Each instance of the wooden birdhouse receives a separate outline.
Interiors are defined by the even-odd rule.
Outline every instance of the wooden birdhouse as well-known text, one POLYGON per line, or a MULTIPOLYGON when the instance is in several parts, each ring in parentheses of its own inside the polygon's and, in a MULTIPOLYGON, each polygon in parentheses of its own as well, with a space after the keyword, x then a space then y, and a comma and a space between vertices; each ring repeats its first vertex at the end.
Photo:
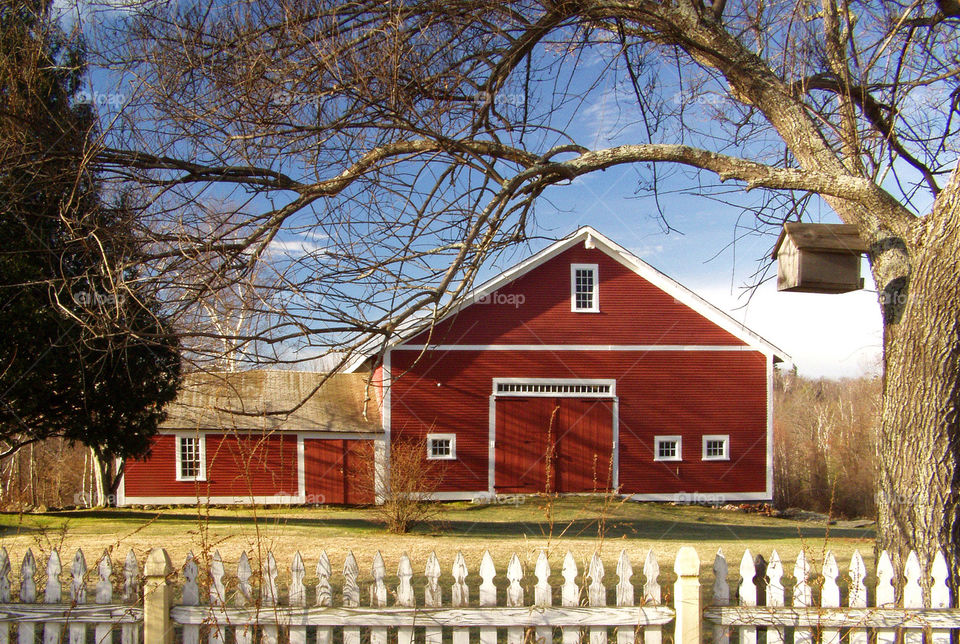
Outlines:
POLYGON ((824 293, 842 293, 864 288, 861 276, 861 254, 867 251, 867 245, 860 239, 856 226, 842 224, 785 223, 771 256, 778 261, 778 273, 777 288, 781 291, 824 293))

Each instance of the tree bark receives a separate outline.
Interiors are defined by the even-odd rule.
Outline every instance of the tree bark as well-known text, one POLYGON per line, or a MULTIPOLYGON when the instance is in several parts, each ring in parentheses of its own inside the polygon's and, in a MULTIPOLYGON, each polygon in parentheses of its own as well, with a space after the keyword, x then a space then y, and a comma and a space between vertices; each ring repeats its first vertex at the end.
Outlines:
POLYGON ((927 571, 941 546, 951 569, 952 584, 956 590, 960 576, 960 515, 958 511, 958 489, 960 485, 960 429, 957 408, 960 391, 960 197, 960 173, 955 171, 948 187, 939 197, 930 215, 918 224, 915 237, 904 241, 910 258, 911 273, 897 284, 879 282, 884 317, 884 392, 878 446, 878 548, 887 550, 901 571, 910 550, 915 550, 927 571))

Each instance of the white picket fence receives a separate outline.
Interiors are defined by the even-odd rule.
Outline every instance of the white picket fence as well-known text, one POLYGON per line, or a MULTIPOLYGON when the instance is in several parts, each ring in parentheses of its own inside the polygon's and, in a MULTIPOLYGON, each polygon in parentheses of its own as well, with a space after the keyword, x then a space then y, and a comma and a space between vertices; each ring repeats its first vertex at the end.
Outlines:
POLYGON ((960 611, 951 607, 947 565, 942 555, 931 564, 927 579, 917 556, 911 553, 899 581, 887 553, 879 558, 873 593, 868 593, 866 568, 860 553, 854 553, 844 580, 834 556, 827 552, 819 575, 813 573, 806 554, 801 552, 792 570, 792 587, 784 584, 785 568, 776 551, 759 567, 748 551, 742 556, 733 606, 726 559, 720 552, 713 563, 712 598, 701 596, 700 561, 694 548, 681 547, 674 562, 675 582, 663 588, 656 554, 648 551, 642 566, 643 585, 626 551, 621 551, 613 575, 607 576, 602 558, 596 553, 581 571, 570 552, 564 558, 556 577, 544 552, 539 553, 530 576, 515 554, 499 578, 491 555, 485 553, 473 577, 462 554, 457 555, 447 576, 435 555, 428 557, 418 577, 408 556, 400 557, 395 582, 388 578, 386 564, 378 552, 365 576, 352 552, 346 557, 340 574, 335 574, 326 553, 321 553, 311 574, 298 552, 283 577, 290 580, 283 589, 274 555, 268 552, 256 572, 245 552, 230 576, 218 552, 213 552, 204 575, 192 553, 178 572, 163 549, 151 550, 141 577, 136 556, 129 552, 123 567, 120 598, 115 598, 113 566, 106 552, 91 571, 79 549, 70 568, 65 598, 59 554, 54 550, 47 560, 42 599, 38 597, 37 563, 28 549, 20 565, 18 602, 11 601, 11 561, 0 547, 0 644, 9 644, 15 628, 17 644, 79 644, 172 644, 176 632, 184 644, 326 644, 414 644, 525 643, 656 644, 672 639, 675 644, 728 643, 861 644, 949 644, 952 630, 960 628, 960 611), (480 582, 471 588, 468 577, 480 582))

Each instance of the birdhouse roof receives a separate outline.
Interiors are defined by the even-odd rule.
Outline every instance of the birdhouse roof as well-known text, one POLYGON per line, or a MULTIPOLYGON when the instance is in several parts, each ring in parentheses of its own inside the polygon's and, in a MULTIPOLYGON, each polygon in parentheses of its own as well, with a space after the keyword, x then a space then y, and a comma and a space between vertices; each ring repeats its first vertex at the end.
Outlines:
POLYGON ((867 252, 868 248, 866 244, 859 236, 857 226, 845 224, 826 224, 790 222, 785 223, 771 254, 771 259, 776 259, 782 244, 788 236, 797 248, 803 250, 811 250, 841 252, 856 254, 867 252))

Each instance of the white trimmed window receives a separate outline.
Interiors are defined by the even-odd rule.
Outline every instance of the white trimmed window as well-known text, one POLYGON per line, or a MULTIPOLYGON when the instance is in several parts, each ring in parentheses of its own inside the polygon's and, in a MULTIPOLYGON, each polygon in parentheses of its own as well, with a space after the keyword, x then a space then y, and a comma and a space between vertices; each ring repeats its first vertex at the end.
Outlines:
POLYGON ((654 461, 682 461, 682 440, 680 435, 671 435, 669 436, 656 436, 654 440, 654 461))
POLYGON ((729 460, 729 435, 704 435, 702 439, 702 460, 706 461, 729 460))
POLYGON ((571 312, 599 312, 598 275, 598 264, 571 264, 571 312))
POLYGON ((176 481, 201 481, 206 479, 205 436, 201 435, 176 435, 176 481))
POLYGON ((427 460, 456 460, 456 434, 448 433, 450 434, 427 434, 427 460))

